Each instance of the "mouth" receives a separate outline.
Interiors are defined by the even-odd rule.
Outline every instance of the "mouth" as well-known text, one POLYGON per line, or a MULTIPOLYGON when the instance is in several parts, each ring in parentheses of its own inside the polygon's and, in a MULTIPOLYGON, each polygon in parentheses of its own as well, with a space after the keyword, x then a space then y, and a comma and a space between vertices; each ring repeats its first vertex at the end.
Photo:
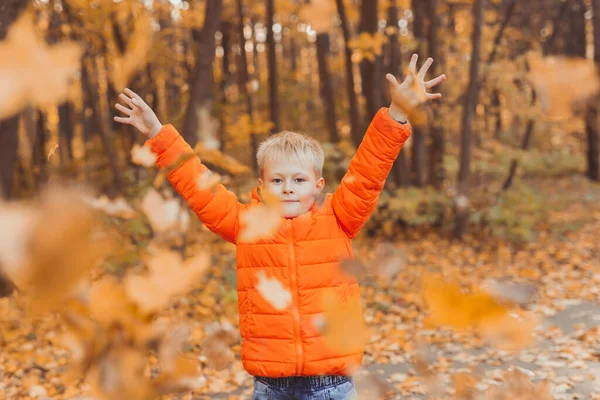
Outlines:
POLYGON ((282 202, 287 203, 297 203, 300 201, 294 200, 285 200, 282 202))

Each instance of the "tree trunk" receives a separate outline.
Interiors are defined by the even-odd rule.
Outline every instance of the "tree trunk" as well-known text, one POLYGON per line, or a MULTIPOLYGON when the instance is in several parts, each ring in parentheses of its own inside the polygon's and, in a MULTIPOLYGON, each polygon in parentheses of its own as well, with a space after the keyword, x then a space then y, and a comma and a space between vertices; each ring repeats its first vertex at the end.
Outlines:
POLYGON ((298 69, 298 47, 296 39, 293 35, 290 34, 290 67, 294 77, 298 69))
MULTIPOLYGON (((426 162, 425 158, 426 134, 426 127, 422 125, 417 125, 413 124, 413 129, 412 138, 413 142, 412 151, 412 168, 414 175, 414 185, 418 187, 423 187, 425 183, 425 168, 426 162)), ((413 30, 414 35, 419 44, 418 47, 418 53, 422 55, 427 54, 427 40, 426 29, 428 25, 428 18, 426 5, 425 1, 417 1, 412 3, 413 11, 414 15, 413 30)))
POLYGON ((212 142, 217 141, 216 136, 216 132, 210 132, 206 126, 201 126, 203 121, 199 119, 204 117, 210 121, 212 105, 213 65, 215 50, 215 34, 219 27, 223 4, 223 0, 208 0, 205 12, 205 22, 201 31, 196 35, 198 42, 196 53, 196 63, 194 67, 190 97, 185 116, 182 136, 193 148, 199 139, 205 142, 211 141, 212 142), (202 130, 202 137, 199 137, 199 130, 202 130))
MULTIPOLYGON (((585 119, 586 123, 587 145, 587 169, 586 173, 589 179, 596 181, 600 181, 600 138, 597 114, 598 114, 598 105, 600 98, 596 97, 593 102, 588 107, 587 112, 588 114, 585 119)), ((596 64, 596 69, 600 71, 600 0, 592 0, 593 27, 594 43, 594 60, 596 64)))
POLYGON ((349 42, 351 37, 349 24, 346 12, 345 5, 343 0, 336 0, 337 7, 341 22, 341 24, 344 40, 345 63, 346 83, 346 87, 348 94, 351 132, 351 136, 354 144, 357 148, 362 141, 363 135, 361 127, 361 120, 359 112, 357 96, 355 90, 354 67, 352 60, 352 50, 349 46, 349 42))
MULTIPOLYGON (((361 63, 361 70, 363 91, 366 101, 367 114, 365 115, 364 124, 365 130, 378 111, 381 106, 383 73, 383 60, 382 56, 377 56, 374 61, 364 59, 361 63)), ((361 10, 360 33, 364 32, 373 35, 378 32, 378 0, 371 0, 369 1, 363 0, 361 4, 361 10)))
MULTIPOLYGON (((236 0, 236 4, 239 18, 238 30, 238 34, 240 45, 240 55, 239 64, 240 68, 239 73, 239 79, 238 83, 240 92, 243 94, 246 100, 246 111, 250 118, 251 124, 254 124, 254 117, 253 112, 254 106, 252 98, 247 85, 249 80, 247 55, 245 50, 244 23, 244 12, 242 0, 236 0)), ((255 156, 258 149, 259 140, 252 130, 250 133, 250 139, 255 169, 257 170, 256 158, 255 156)))
POLYGON ((485 0, 475 0, 473 7, 473 11, 474 27, 472 37, 472 51, 470 65, 468 90, 464 107, 462 126, 460 153, 460 166, 458 176, 456 207, 456 215, 455 236, 460 239, 466 230, 469 217, 469 188, 471 157, 472 133, 472 125, 478 100, 478 79, 480 64, 483 21, 483 12, 485 4, 485 0))
POLYGON ((274 0, 267 0, 267 39, 266 37, 268 56, 268 62, 269 96, 271 120, 273 123, 273 127, 270 133, 275 133, 279 132, 281 128, 280 113, 280 102, 278 94, 278 82, 277 63, 275 39, 273 30, 274 18, 274 0))
MULTIPOLYGON (((397 76, 402 76, 402 60, 400 44, 399 45, 397 28, 398 24, 398 9, 393 1, 388 8, 387 23, 389 27, 393 27, 394 29, 392 34, 388 35, 389 47, 389 63, 385 71, 397 76)), ((395 184, 399 187, 406 187, 410 186, 409 172, 407 163, 406 150, 402 149, 399 155, 393 165, 391 172, 393 176, 395 184)))
POLYGON ((107 100, 101 98, 99 94, 97 82, 92 79, 92 76, 97 76, 98 72, 94 62, 91 63, 91 70, 89 72, 85 62, 82 62, 81 71, 82 80, 87 91, 87 95, 91 102, 93 111, 93 116, 96 127, 100 130, 100 134, 113 176, 114 182, 118 190, 123 190, 125 187, 125 181, 121 170, 118 165, 114 147, 111 140, 110 124, 108 120, 108 115, 104 113, 109 110, 104 110, 104 105, 100 103, 107 100))
MULTIPOLYGON (((521 149, 526 150, 528 149, 531 137, 534 130, 535 125, 535 121, 532 119, 530 119, 527 124, 526 130, 521 144, 521 149)), ((516 171, 518 167, 518 160, 513 159, 510 166, 509 173, 502 187, 502 191, 508 190, 511 186, 513 182, 516 171)))
POLYGON ((3 189, 0 194, 0 198, 5 198, 10 199, 12 194, 14 173, 17 163, 18 148, 19 138, 18 134, 19 122, 19 114, 8 119, 0 120, 0 183, 3 189))
POLYGON ((318 33, 316 41, 318 65, 320 85, 320 92, 322 101, 324 106, 325 116, 329 134, 329 140, 333 143, 339 143, 339 137, 336 124, 336 116, 334 98, 333 80, 328 65, 328 58, 330 42, 329 33, 318 33))
MULTIPOLYGON (((16 166, 18 142, 18 130, 19 114, 0 121, 0 158, 0 193, 0 197, 9 197, 12 191, 13 173, 16 166)), ((21 0, 4 0, 0 5, 0 41, 5 39, 6 35, 11 24, 17 19, 27 3, 21 0)), ((0 285, 2 281, 0 278, 0 285)))
POLYGON ((64 168, 73 158, 73 154, 71 146, 74 133, 74 130, 72 114, 72 104, 68 101, 60 105, 58 110, 59 116, 59 149, 61 168, 64 168))
POLYGON ((232 27, 230 22, 222 19, 221 24, 222 41, 221 42, 223 49, 222 70, 223 68, 223 78, 221 82, 221 89, 224 90, 229 82, 231 76, 230 69, 230 58, 232 42, 231 37, 231 31, 232 27))
POLYGON ((570 32, 565 38, 566 45, 565 48, 565 53, 570 56, 579 57, 586 57, 586 43, 585 20, 585 16, 586 8, 584 0, 574 0, 572 5, 570 7, 568 12, 570 25, 570 32))
MULTIPOLYGON (((429 162, 429 181, 437 190, 442 187, 445 177, 445 171, 443 165, 443 159, 445 147, 444 127, 440 122, 440 104, 435 102, 432 106, 432 117, 429 128, 431 139, 429 162)), ((427 9, 430 20, 428 35, 429 56, 435 60, 430 69, 430 76, 436 77, 441 69, 440 67, 443 63, 439 49, 439 41, 440 19, 438 13, 438 0, 428 0, 427 9)))

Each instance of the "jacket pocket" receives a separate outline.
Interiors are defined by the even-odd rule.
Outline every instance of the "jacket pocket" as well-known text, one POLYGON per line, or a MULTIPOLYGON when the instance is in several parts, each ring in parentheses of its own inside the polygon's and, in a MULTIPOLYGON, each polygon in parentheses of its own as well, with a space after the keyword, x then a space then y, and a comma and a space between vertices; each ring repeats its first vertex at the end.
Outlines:
POLYGON ((246 299, 242 303, 240 307, 241 323, 240 329, 242 337, 251 337, 254 330, 254 324, 253 315, 254 308, 252 300, 252 290, 246 290, 246 299))

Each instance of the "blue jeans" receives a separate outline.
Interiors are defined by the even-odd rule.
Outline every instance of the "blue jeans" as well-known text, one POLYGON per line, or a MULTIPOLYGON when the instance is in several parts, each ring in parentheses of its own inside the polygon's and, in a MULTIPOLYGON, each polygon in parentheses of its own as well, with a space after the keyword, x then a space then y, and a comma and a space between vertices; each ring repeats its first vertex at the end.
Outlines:
POLYGON ((349 400, 356 399, 356 391, 352 379, 347 376, 297 376, 292 377, 278 378, 254 377, 254 389, 252 400, 349 400))

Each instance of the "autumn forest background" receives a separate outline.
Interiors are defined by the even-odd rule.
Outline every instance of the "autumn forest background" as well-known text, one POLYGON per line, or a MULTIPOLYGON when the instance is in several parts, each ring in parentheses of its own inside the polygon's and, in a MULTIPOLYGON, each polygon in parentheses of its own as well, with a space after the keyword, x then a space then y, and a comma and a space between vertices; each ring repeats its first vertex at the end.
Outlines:
MULTIPOLYGON (((245 203, 257 181, 256 148, 269 135, 286 129, 306 133, 320 140, 326 153, 324 175, 329 193, 335 190, 375 113, 391 103, 385 73, 403 78, 412 53, 435 58, 428 79, 445 72, 447 79, 439 88, 443 98, 408 110, 414 133, 395 162, 376 211, 354 243, 356 261, 341 260, 341 267, 360 278, 364 316, 347 315, 341 305, 331 305, 322 327, 332 342, 342 346, 360 336, 368 338, 363 365, 353 370, 360 399, 425 398, 456 399, 600 399, 600 122, 599 118, 600 0, 0 0, 0 398, 121 399, 173 398, 250 399, 252 380, 240 363, 235 248, 209 232, 174 191, 165 177, 187 158, 158 171, 139 131, 113 121, 118 96, 126 87, 135 91, 153 108, 163 124, 173 123, 197 155, 215 174, 197 183, 207 190, 222 182, 245 203)), ((271 282, 260 291, 268 300, 281 294, 277 282, 271 282)), ((249 221, 248 234, 264 235, 265 220, 249 221)))

